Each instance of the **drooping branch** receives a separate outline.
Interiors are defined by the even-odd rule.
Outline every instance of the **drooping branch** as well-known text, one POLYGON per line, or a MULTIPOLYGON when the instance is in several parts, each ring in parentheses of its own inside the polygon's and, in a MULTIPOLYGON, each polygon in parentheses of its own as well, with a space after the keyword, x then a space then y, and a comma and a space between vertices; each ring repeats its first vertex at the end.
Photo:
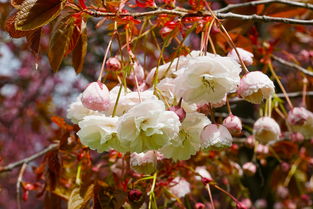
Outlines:
POLYGON ((293 69, 295 69, 305 74, 305 75, 312 76, 313 76, 313 72, 309 71, 302 67, 296 64, 285 60, 274 55, 272 55, 272 58, 279 63, 293 69))
MULTIPOLYGON (((123 13, 119 13, 105 12, 89 10, 89 9, 84 10, 85 13, 87 13, 92 16, 99 17, 125 17, 130 16, 135 18, 139 18, 149 16, 155 16, 163 14, 175 15, 180 17, 195 16, 211 16, 210 12, 193 13, 189 13, 185 10, 179 9, 181 10, 175 9, 171 10, 167 9, 159 8, 158 9, 150 11, 145 12, 123 13)), ((222 13, 218 12, 214 14, 220 19, 234 19, 245 20, 265 22, 277 22, 289 24, 312 25, 313 25, 313 20, 305 20, 288 18, 278 17, 274 17, 263 15, 243 15, 229 12, 227 13, 222 13)))
POLYGON ((227 12, 233 9, 244 7, 260 5, 265 4, 277 3, 284 4, 297 7, 311 9, 313 10, 313 4, 301 2, 292 1, 284 0, 262 0, 258 1, 254 1, 241 3, 235 4, 230 4, 223 8, 217 10, 214 12, 227 12))
POLYGON ((0 173, 13 170, 15 168, 24 165, 22 164, 27 164, 32 161, 45 154, 51 151, 56 149, 59 145, 57 144, 52 144, 48 146, 48 147, 41 151, 32 155, 31 156, 16 162, 15 162, 3 167, 0 167, 0 173))

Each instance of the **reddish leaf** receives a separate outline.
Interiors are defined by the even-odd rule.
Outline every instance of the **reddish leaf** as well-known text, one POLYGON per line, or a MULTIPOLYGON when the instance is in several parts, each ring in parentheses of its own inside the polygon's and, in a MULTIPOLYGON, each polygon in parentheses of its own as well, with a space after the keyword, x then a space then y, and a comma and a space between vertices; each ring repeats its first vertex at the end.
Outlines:
POLYGON ((74 20, 76 19, 70 15, 58 21, 57 22, 53 28, 50 38, 48 55, 50 63, 50 64, 53 70, 56 71, 58 70, 65 54, 67 51, 74 31, 75 25, 74 20))
POLYGON ((32 30, 43 26, 47 24, 56 18, 64 7, 66 2, 65 0, 25 0, 20 7, 20 9, 17 13, 16 22, 15 21, 15 26, 17 30, 32 30))
POLYGON ((15 27, 16 13, 14 13, 14 14, 8 17, 5 23, 5 31, 7 31, 12 38, 20 38, 25 36, 30 33, 28 32, 30 31, 24 31, 16 30, 15 27))
POLYGON ((59 180, 61 171, 61 167, 62 165, 61 160, 59 156, 59 152, 57 149, 56 151, 52 151, 46 154, 46 159, 48 163, 47 172, 47 174, 48 184, 51 190, 54 190, 59 180))
POLYGON ((82 21, 81 32, 80 36, 75 48, 74 49, 72 55, 72 62, 75 69, 76 73, 80 73, 82 71, 84 63, 84 61, 87 51, 87 37, 86 22, 84 21, 82 21))
POLYGON ((26 36, 28 47, 29 47, 31 52, 36 55, 39 53, 40 44, 41 32, 41 28, 40 28, 36 30, 31 32, 26 36))
POLYGON ((73 127, 72 126, 67 124, 64 120, 63 118, 56 116, 52 116, 51 119, 53 122, 61 128, 67 130, 71 131, 72 129, 73 131, 73 127))
POLYGON ((20 6, 24 1, 25 0, 11 0, 11 5, 16 8, 19 8, 20 6))

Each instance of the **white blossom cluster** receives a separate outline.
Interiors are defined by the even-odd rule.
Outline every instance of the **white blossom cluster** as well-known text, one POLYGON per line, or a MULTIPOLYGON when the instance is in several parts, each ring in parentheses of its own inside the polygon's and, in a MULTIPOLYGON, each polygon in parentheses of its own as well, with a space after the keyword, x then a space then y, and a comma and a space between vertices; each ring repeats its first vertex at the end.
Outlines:
POLYGON ((199 51, 193 51, 187 56, 181 56, 170 62, 152 69, 145 79, 142 75, 136 80, 150 87, 143 91, 138 90, 132 91, 119 85, 109 91, 105 85, 99 82, 92 82, 69 108, 67 117, 80 127, 77 134, 83 144, 99 152, 103 152, 113 149, 123 153, 130 152, 134 168, 141 171, 140 164, 149 164, 149 173, 155 166, 157 155, 175 160, 186 160, 201 150, 219 149, 231 146, 232 142, 231 133, 240 133, 242 127, 240 119, 232 115, 224 121, 223 125, 211 123, 207 116, 199 111, 203 105, 224 105, 227 94, 236 92, 253 103, 260 103, 262 99, 270 97, 274 92, 274 86, 271 80, 264 74, 260 72, 250 72, 240 79, 241 67, 231 55, 225 57, 208 53, 204 54, 199 51), (256 76, 262 76, 259 80, 256 76), (143 153, 148 153, 145 157, 143 153))

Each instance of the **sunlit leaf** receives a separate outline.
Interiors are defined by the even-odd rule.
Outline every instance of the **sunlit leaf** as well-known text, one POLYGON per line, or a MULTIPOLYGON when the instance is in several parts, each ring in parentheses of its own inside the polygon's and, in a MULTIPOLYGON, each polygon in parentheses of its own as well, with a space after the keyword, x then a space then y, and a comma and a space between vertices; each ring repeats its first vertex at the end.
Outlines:
POLYGON ((92 183, 91 185, 89 185, 87 189, 80 187, 78 187, 74 188, 70 196, 68 203, 68 209, 80 209, 84 208, 89 201, 93 198, 93 194, 94 186, 92 183))
POLYGON ((6 19, 5 26, 5 31, 7 31, 12 38, 20 38, 25 36, 30 33, 28 32, 30 31, 24 31, 16 30, 15 26, 16 14, 15 12, 14 14, 13 14, 6 19))
POLYGON ((43 26, 47 24, 56 18, 64 7, 66 2, 65 0, 25 0, 20 7, 20 9, 17 13, 16 22, 15 21, 15 26, 17 30, 32 30, 43 26))
POLYGON ((75 26, 74 23, 74 18, 71 16, 67 16, 61 20, 56 23, 53 29, 52 33, 50 37, 48 56, 49 58, 50 64, 53 70, 56 71, 58 70, 65 54, 67 50, 74 31, 75 26))

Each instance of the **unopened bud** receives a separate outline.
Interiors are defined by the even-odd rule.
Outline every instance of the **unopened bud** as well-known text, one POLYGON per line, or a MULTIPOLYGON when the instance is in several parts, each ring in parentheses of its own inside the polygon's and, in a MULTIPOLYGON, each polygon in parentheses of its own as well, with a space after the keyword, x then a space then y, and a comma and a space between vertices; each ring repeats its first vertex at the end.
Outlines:
POLYGON ((170 107, 169 110, 175 112, 177 116, 178 116, 180 121, 182 122, 185 118, 186 117, 186 113, 184 109, 182 107, 178 106, 172 106, 174 107, 170 107))
POLYGON ((257 169, 255 164, 251 162, 248 162, 246 163, 242 166, 243 168, 244 173, 249 176, 253 176, 256 172, 257 169))
POLYGON ((129 191, 128 195, 128 199, 131 201, 136 201, 140 200, 141 196, 142 196, 142 192, 139 190, 134 189, 130 191, 129 191))
POLYGON ((106 67, 108 71, 117 71, 121 70, 121 64, 118 58, 114 57, 109 58, 106 62, 106 67))
POLYGON ((82 94, 81 101, 84 106, 89 109, 97 111, 107 111, 110 105, 110 100, 109 91, 107 87, 102 83, 98 81, 99 82, 93 82, 89 84, 82 94))
POLYGON ((239 117, 233 115, 229 115, 229 116, 225 118, 223 122, 223 126, 224 126, 229 130, 231 134, 236 135, 240 133, 241 133, 242 127, 242 123, 239 117))

